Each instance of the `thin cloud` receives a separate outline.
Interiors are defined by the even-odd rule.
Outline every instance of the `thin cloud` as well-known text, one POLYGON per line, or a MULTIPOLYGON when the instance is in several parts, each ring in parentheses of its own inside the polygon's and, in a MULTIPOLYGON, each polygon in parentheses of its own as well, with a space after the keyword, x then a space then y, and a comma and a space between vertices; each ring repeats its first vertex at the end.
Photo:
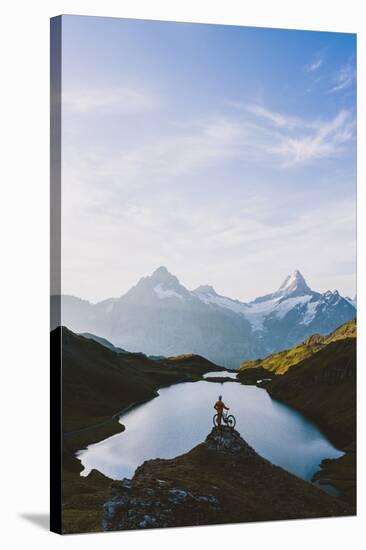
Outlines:
POLYGON ((308 72, 312 72, 318 70, 323 64, 324 60, 322 57, 318 57, 317 59, 305 67, 305 68, 308 72))
POLYGON ((109 181, 110 188, 119 187, 122 180, 126 188, 142 190, 151 185, 158 187, 167 187, 177 178, 183 177, 191 179, 197 177, 207 169, 237 161, 244 161, 248 163, 269 163, 281 169, 314 162, 320 159, 338 156, 343 153, 348 142, 354 137, 354 120, 349 111, 341 110, 333 119, 326 121, 310 120, 273 111, 261 105, 249 105, 241 104, 241 116, 226 115, 205 117, 200 120, 189 120, 159 128, 159 136, 150 136, 140 143, 126 141, 115 146, 107 153, 105 148, 85 147, 82 154, 73 147, 67 147, 64 153, 70 178, 70 167, 73 167, 73 181, 88 181, 89 187, 100 188, 100 181, 109 181))
POLYGON ((242 129, 239 124, 224 117, 209 117, 200 121, 188 121, 184 124, 178 124, 166 130, 165 134, 161 128, 161 135, 144 143, 138 143, 116 152, 113 156, 109 155, 107 162, 100 158, 100 165, 103 172, 116 177, 120 182, 120 177, 136 185, 141 185, 153 181, 160 185, 170 182, 172 178, 191 175, 208 166, 215 165, 240 154, 239 146, 242 136, 242 129))
POLYGON ((341 154, 344 150, 345 144, 353 138, 354 120, 349 111, 343 109, 338 112, 333 119, 326 121, 310 120, 292 116, 273 111, 261 105, 249 105, 244 108, 255 117, 255 122, 252 126, 252 136, 251 141, 256 140, 257 148, 262 150, 264 154, 276 160, 280 161, 283 167, 287 167, 341 154))
POLYGON ((148 95, 141 91, 126 87, 116 87, 103 89, 87 87, 89 88, 80 88, 63 92, 63 108, 67 111, 73 114, 106 114, 110 113, 130 115, 151 110, 154 105, 153 99, 148 95))
POLYGON ((329 93, 339 92, 348 88, 352 85, 355 79, 356 74, 355 65, 350 61, 341 67, 337 73, 334 78, 335 85, 329 90, 329 93))
POLYGON ((336 155, 343 151, 342 146, 344 144, 352 138, 353 123, 349 111, 342 110, 330 121, 316 124, 314 130, 307 135, 301 136, 283 136, 280 144, 271 150, 276 154, 283 157, 286 166, 307 162, 336 155))
POLYGON ((301 124, 301 120, 295 117, 291 117, 277 112, 272 111, 262 106, 258 105, 248 105, 246 107, 247 111, 257 116, 267 120, 271 122, 280 127, 293 127, 297 126, 301 124))

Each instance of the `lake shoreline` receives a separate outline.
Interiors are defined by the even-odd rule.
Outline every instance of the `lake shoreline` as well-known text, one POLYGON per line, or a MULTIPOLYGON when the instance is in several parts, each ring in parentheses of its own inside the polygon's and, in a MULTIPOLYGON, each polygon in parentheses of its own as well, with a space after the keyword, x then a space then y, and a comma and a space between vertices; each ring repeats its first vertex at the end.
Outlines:
POLYGON ((115 438, 109 438, 98 445, 90 445, 88 449, 77 454, 85 468, 82 474, 85 478, 92 469, 98 470, 108 477, 116 480, 131 476, 136 468, 146 460, 154 458, 171 458, 188 451, 199 442, 212 422, 211 409, 218 394, 222 393, 227 404, 236 418, 238 427, 257 452, 273 463, 308 481, 317 471, 322 458, 335 458, 341 455, 316 426, 293 408, 274 399, 258 385, 250 387, 239 384, 237 379, 228 378, 224 371, 220 377, 210 373, 209 377, 205 374, 201 382, 210 382, 217 385, 187 383, 171 385, 166 391, 159 391, 160 401, 148 400, 126 417, 122 416, 119 421, 128 427, 128 434, 115 438), (281 444, 281 435, 285 426, 292 436, 281 444), (305 452, 299 452, 295 449, 303 447, 309 441, 310 445, 305 452), (186 413, 182 407, 183 403, 191 403, 186 413), (121 456, 120 462, 111 458, 121 456), (149 421, 153 424, 150 431, 148 427, 149 421), (145 432, 149 434, 148 439, 144 437, 145 432), (247 418, 253 418, 248 424, 247 418), (268 432, 269 422, 272 427, 268 432), (237 382, 230 385, 226 382, 237 382))
MULTIPOLYGON (((220 383, 233 382, 248 386, 254 386, 265 391, 272 400, 285 405, 296 412, 315 425, 324 436, 339 450, 347 454, 347 446, 339 441, 339 437, 335 436, 334 430, 329 430, 327 424, 323 422, 321 418, 315 414, 310 414, 307 410, 297 406, 283 399, 273 396, 266 386, 266 384, 250 383, 243 383, 238 379, 226 377, 212 377, 206 378, 203 374, 202 376, 193 378, 188 377, 169 384, 162 384, 156 388, 156 394, 140 400, 132 402, 102 422, 93 426, 89 426, 70 432, 62 434, 67 438, 76 435, 80 435, 84 443, 78 448, 73 450, 74 459, 80 463, 77 453, 84 450, 91 445, 100 443, 106 439, 125 431, 126 427, 120 420, 122 416, 139 406, 148 403, 159 396, 159 390, 173 386, 186 383, 192 383, 202 381, 214 383, 220 383), (105 428, 105 430, 99 430, 99 428, 105 428), (81 436, 85 433, 85 438, 81 436)), ((321 464, 319 471, 314 474, 314 480, 322 470, 321 464)), ((325 461, 333 462, 339 459, 325 459, 325 461)), ((81 464, 80 472, 85 469, 81 464)), ((226 369, 230 372, 237 372, 232 370, 226 369)))

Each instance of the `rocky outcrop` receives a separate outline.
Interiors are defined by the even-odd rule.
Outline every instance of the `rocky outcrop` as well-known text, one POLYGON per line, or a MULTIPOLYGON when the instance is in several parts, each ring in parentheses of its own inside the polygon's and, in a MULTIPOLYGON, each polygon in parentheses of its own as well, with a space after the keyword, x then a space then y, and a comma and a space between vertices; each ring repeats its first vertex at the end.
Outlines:
POLYGON ((316 487, 272 464, 261 456, 243 440, 237 431, 226 428, 213 428, 205 441, 185 454, 170 460, 156 459, 147 461, 136 470, 133 479, 114 482, 111 487, 111 497, 104 505, 102 530, 115 530, 196 525, 288 519, 346 515, 351 513, 348 505, 324 493, 316 487))

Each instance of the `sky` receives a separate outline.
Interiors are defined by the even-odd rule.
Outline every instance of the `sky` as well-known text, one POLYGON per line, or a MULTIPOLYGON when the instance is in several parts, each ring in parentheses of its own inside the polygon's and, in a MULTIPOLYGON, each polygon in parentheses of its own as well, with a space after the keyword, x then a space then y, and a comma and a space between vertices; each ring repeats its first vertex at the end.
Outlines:
POLYGON ((344 295, 354 296, 356 279, 356 36, 352 34, 271 29, 75 16, 62 17, 62 291, 94 302, 121 294, 163 264, 190 290, 202 284, 211 284, 218 293, 245 301, 276 290, 289 273, 299 269, 311 287, 320 292, 337 289, 344 295))

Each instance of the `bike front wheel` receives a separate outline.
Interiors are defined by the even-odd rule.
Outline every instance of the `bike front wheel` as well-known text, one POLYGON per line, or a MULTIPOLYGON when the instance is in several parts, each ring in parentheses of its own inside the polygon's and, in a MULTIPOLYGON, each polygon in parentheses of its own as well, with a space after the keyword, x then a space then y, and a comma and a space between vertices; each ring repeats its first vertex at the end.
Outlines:
POLYGON ((234 416, 233 415, 229 415, 226 420, 226 421, 227 426, 234 430, 236 424, 236 420, 234 416))
POLYGON ((219 424, 218 423, 218 414, 215 414, 213 417, 213 424, 216 428, 219 424))

